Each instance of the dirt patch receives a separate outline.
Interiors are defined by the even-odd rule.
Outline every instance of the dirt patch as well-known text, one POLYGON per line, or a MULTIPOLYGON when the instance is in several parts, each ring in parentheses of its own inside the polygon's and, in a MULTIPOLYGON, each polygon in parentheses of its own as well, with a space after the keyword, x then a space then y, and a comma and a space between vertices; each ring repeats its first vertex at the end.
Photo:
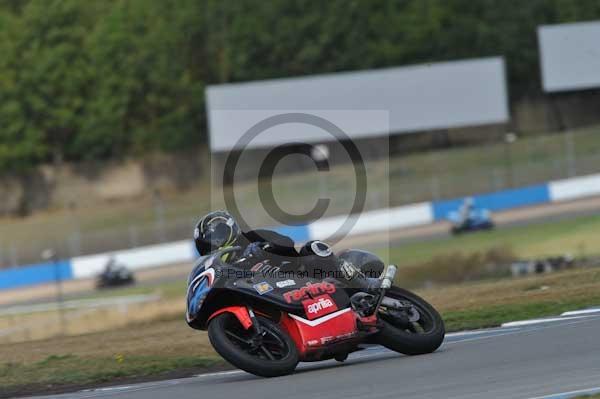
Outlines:
POLYGON ((82 357, 97 357, 122 355, 126 357, 135 355, 156 356, 179 356, 190 355, 202 357, 207 356, 217 356, 208 341, 206 332, 194 330, 187 326, 182 314, 180 319, 174 320, 158 320, 132 325, 124 328, 76 336, 60 337, 35 341, 0 345, 0 359, 4 362, 28 364, 40 361, 54 355, 62 355, 75 354, 82 357))

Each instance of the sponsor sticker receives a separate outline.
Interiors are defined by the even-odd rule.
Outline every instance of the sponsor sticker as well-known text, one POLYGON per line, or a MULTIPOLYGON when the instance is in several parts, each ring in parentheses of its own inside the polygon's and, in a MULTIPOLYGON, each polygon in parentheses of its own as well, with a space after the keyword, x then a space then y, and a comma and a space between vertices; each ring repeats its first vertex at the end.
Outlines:
POLYGON ((269 283, 265 282, 263 282, 253 285, 253 287, 257 292, 260 295, 262 295, 269 292, 273 290, 273 288, 269 283))
POLYGON ((334 339, 334 337, 332 336, 326 336, 321 338, 321 344, 323 344, 323 345, 333 341, 334 339))
POLYGON ((308 282, 306 286, 305 286, 295 290, 284 293, 283 295, 287 303, 298 302, 312 297, 313 298, 318 295, 325 294, 331 294, 336 292, 336 288, 334 284, 324 281, 322 282, 312 284, 308 282))
POLYGON ((296 285, 296 283, 294 280, 290 279, 286 280, 276 282, 276 286, 279 288, 283 288, 296 285))
POLYGON ((302 305, 304 306, 305 312, 309 320, 312 320, 333 312, 338 310, 337 306, 329 294, 325 294, 315 297, 314 299, 310 299, 302 301, 302 305))
POLYGON ((269 264, 269 260, 267 259, 256 264, 250 268, 250 271, 257 273, 261 273, 264 275, 268 275, 266 274, 273 275, 279 273, 280 269, 280 267, 271 265, 269 264))
POLYGON ((336 336, 335 339, 336 341, 341 340, 350 339, 348 338, 352 338, 357 334, 355 333, 357 332, 354 331, 350 332, 336 336))

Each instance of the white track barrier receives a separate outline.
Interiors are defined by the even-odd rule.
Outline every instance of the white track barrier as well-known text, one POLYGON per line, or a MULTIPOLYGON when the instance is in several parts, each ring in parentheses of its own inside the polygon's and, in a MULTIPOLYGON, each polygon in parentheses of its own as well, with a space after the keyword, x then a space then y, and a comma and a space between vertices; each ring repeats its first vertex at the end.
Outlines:
POLYGON ((132 270, 136 270, 161 266, 171 264, 193 261, 197 256, 192 240, 184 240, 184 241, 148 246, 102 254, 78 257, 72 259, 71 263, 73 274, 75 279, 92 277, 98 275, 104 268, 111 256, 114 256, 117 262, 123 264, 132 270))
POLYGON ((577 199, 596 195, 600 195, 600 174, 594 174, 596 175, 591 175, 567 179, 563 180, 553 181, 548 184, 550 197, 552 202, 577 199))
MULTIPOLYGON (((414 226, 432 223, 434 219, 431 203, 420 203, 388 209, 370 211, 357 216, 356 222, 349 231, 344 233, 349 236, 353 235, 387 231, 414 226)), ((310 239, 323 239, 334 236, 349 216, 342 216, 329 218, 312 223, 308 226, 310 239)))

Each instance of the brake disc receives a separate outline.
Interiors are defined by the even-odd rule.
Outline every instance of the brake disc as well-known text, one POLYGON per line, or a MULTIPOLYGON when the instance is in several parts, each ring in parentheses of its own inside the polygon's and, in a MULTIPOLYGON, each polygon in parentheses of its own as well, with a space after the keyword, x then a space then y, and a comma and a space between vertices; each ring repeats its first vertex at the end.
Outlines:
POLYGON ((421 319, 420 318, 420 314, 418 310, 412 305, 412 303, 404 301, 400 301, 402 304, 404 308, 403 310, 407 313, 408 319, 410 323, 416 322, 421 319))

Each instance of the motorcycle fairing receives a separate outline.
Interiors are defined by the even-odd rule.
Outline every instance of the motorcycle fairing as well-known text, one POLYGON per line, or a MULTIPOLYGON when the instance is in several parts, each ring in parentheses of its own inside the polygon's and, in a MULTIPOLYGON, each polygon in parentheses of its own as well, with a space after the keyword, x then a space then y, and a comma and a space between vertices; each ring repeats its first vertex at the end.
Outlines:
POLYGON ((263 304, 273 309, 283 312, 296 315, 307 320, 316 320, 338 310, 350 307, 350 299, 344 289, 334 286, 331 282, 324 290, 324 281, 301 276, 293 276, 294 286, 286 285, 281 288, 276 283, 291 280, 289 275, 278 277, 268 273, 254 272, 238 268, 222 261, 219 253, 202 257, 198 260, 188 280, 187 305, 186 319, 192 328, 205 329, 208 318, 217 310, 211 307, 220 302, 224 302, 220 307, 235 305, 227 300, 238 297, 238 304, 257 305, 263 304), (265 283, 274 288, 267 292, 259 293, 255 287, 265 283), (244 278, 230 278, 237 273, 242 273, 244 278))
POLYGON ((350 306, 350 301, 346 292, 341 288, 335 286, 334 284, 317 280, 306 278, 294 278, 295 285, 282 288, 277 288, 277 283, 289 279, 283 278, 277 278, 266 276, 261 273, 257 273, 249 279, 241 279, 236 281, 235 288, 240 292, 255 299, 270 303, 288 313, 294 314, 310 320, 324 316, 340 309, 346 308, 350 306), (272 290, 262 293, 258 293, 255 286, 265 283, 272 287, 272 290), (320 289, 320 287, 327 285, 328 289, 320 289))
POLYGON ((358 332, 355 313, 348 307, 314 320, 309 320, 294 314, 287 314, 282 317, 281 323, 293 339, 298 349, 302 359, 306 360, 311 358, 311 354, 322 352, 324 348, 329 347, 334 343, 341 343, 350 341, 358 336, 358 332))
POLYGON ((214 275, 214 270, 211 268, 206 271, 201 273, 192 281, 188 287, 187 300, 187 308, 186 317, 188 322, 192 321, 194 317, 198 312, 210 290, 215 277, 211 278, 211 274, 214 275))

